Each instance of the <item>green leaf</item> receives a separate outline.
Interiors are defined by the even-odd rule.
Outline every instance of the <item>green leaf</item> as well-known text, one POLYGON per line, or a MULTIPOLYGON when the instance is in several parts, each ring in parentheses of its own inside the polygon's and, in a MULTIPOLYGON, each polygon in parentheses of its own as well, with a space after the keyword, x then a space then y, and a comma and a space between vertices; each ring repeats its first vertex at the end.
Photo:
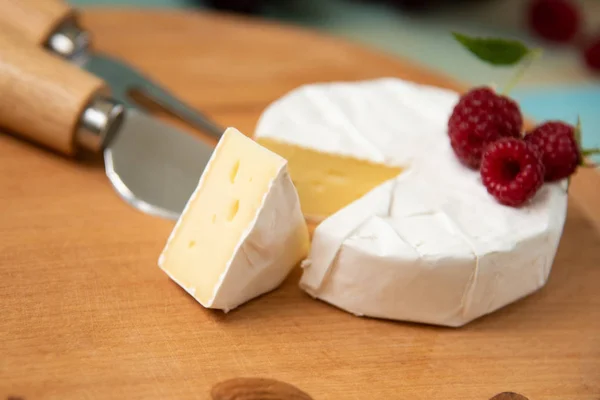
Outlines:
POLYGON ((582 144, 582 133, 581 128, 582 130, 581 124, 581 120, 579 115, 578 114, 577 119, 576 125, 575 127, 574 134, 577 145, 581 148, 582 144))
POLYGON ((497 38, 482 38, 470 37, 461 33, 453 32, 452 34, 457 41, 478 58, 493 65, 500 66, 505 66, 517 64, 519 62, 532 51, 522 43, 516 40, 497 38))
POLYGON ((581 153, 582 157, 580 164, 582 166, 586 166, 597 167, 593 162, 589 162, 585 159, 591 156, 600 154, 600 148, 583 148, 582 137, 582 126, 580 117, 578 114, 577 118, 577 122, 575 126, 574 133, 575 139, 581 153))

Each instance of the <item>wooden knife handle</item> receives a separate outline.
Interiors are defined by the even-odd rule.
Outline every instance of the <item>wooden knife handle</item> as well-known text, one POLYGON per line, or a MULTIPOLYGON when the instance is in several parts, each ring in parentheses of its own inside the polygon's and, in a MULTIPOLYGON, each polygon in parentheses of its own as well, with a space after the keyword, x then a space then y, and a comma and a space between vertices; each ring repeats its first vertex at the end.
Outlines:
POLYGON ((108 95, 108 90, 103 81, 37 46, 17 35, 9 28, 0 26, 0 128, 25 137, 36 142, 68 155, 74 154, 76 149, 75 137, 81 115, 94 97, 108 95))
POLYGON ((43 45, 48 39, 50 35, 61 23, 70 18, 74 17, 75 13, 73 9, 63 0, 0 0, 0 24, 9 26, 28 40, 38 45, 43 45))

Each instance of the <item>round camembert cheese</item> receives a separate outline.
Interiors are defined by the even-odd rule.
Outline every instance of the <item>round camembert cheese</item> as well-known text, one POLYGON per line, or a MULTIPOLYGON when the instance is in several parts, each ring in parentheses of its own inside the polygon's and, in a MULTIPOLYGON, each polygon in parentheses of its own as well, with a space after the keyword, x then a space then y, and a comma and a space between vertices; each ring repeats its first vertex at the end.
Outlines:
POLYGON ((315 230, 310 254, 304 262, 300 286, 311 295, 356 315, 452 326, 459 326, 500 308, 539 289, 546 283, 563 229, 567 205, 567 182, 546 183, 529 203, 519 208, 503 206, 487 193, 478 172, 461 165, 452 151, 447 134, 447 121, 458 98, 457 92, 389 78, 366 81, 317 84, 300 87, 270 105, 259 120, 255 136, 258 142, 288 158, 291 177, 298 190, 304 215, 308 203, 315 220, 325 219, 315 230), (346 204, 328 204, 338 191, 346 204))

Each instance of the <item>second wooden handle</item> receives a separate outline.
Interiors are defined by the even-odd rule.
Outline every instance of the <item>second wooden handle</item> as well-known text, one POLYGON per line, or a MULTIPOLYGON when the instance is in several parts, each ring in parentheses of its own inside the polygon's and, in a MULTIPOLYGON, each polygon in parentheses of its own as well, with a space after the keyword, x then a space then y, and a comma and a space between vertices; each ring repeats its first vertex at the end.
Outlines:
POLYGON ((101 80, 74 65, 46 52, 41 48, 36 46, 6 27, 0 27, 0 128, 10 131, 66 154, 74 154, 76 147, 74 140, 80 117, 86 106, 96 94, 107 94, 108 89, 101 80))
POLYGON ((10 27, 29 41, 42 46, 48 39, 50 34, 64 21, 74 15, 73 9, 63 0, 0 0, 0 23, 10 27))

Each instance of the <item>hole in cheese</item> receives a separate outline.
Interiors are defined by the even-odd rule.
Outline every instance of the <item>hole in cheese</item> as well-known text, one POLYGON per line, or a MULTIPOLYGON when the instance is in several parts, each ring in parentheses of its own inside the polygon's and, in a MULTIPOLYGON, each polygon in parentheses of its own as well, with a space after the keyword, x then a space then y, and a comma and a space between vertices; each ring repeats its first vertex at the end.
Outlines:
POLYGON ((227 218, 227 221, 231 221, 234 219, 238 212, 239 208, 239 199, 237 199, 231 204, 227 218))
POLYGON ((235 163, 231 171, 230 176, 230 182, 233 183, 235 182, 236 177, 237 177, 240 165, 240 160, 238 159, 235 163))

